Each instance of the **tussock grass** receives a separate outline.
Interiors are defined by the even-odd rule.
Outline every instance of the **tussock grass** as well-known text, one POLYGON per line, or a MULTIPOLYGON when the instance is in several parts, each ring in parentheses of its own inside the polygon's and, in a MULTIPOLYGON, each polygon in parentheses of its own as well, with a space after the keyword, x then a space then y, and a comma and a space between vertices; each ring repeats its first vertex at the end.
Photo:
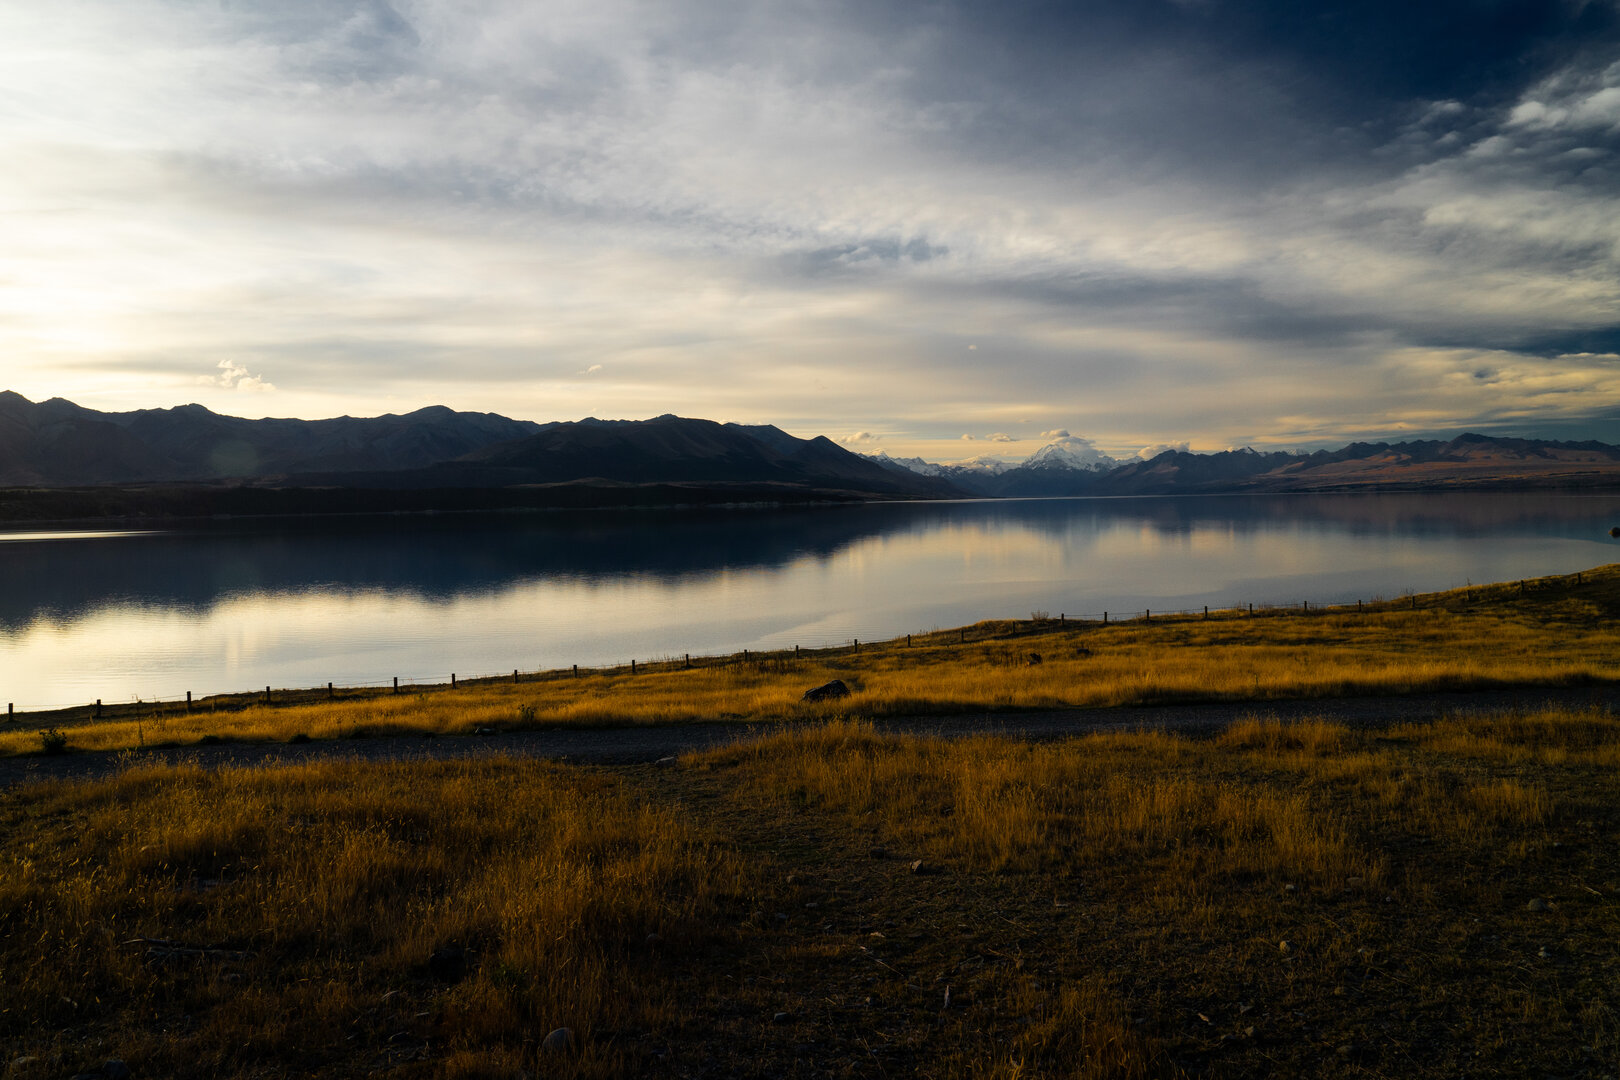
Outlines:
MULTIPOLYGON (((1558 578, 1457 590, 1369 608, 1247 615, 1229 612, 1102 625, 1044 620, 989 622, 965 629, 860 647, 701 661, 691 671, 676 662, 580 674, 553 672, 521 682, 494 681, 396 694, 367 691, 328 701, 318 692, 285 693, 294 703, 264 706, 247 697, 209 699, 191 713, 176 705, 121 706, 97 723, 85 712, 53 719, 74 750, 98 750, 198 743, 206 738, 281 742, 300 736, 319 739, 395 734, 466 734, 482 729, 719 721, 805 723, 845 713, 872 716, 1222 700, 1268 700, 1539 685, 1562 686, 1611 682, 1620 676, 1612 623, 1620 614, 1619 564, 1558 578), (803 703, 803 690, 834 678, 849 684, 852 696, 834 703, 803 703)), ((38 753, 42 742, 25 717, 9 731, 0 729, 0 754, 38 753)))
POLYGON ((708 752, 694 759, 713 768, 737 767, 748 797, 781 805, 810 805, 854 817, 882 820, 889 841, 981 870, 1027 870, 1055 859, 1072 868, 1130 866, 1158 887, 1199 892, 1264 877, 1317 880, 1326 888, 1379 872, 1375 858, 1351 845, 1335 816, 1299 793, 1239 780, 1209 767, 1211 749, 1166 735, 1113 735, 1049 744, 1018 743, 989 737, 946 742, 877 735, 866 721, 839 721, 807 733, 785 732, 739 747, 708 752))
POLYGON ((1587 748, 1582 763, 1607 763, 1620 746, 1620 723, 1611 716, 1551 711, 1508 717, 1500 738, 1492 732, 1493 720, 1460 718, 1383 733, 1358 732, 1318 718, 1291 723, 1256 717, 1240 720, 1207 742, 1156 733, 1098 735, 1043 745, 985 737, 945 742, 878 734, 868 721, 840 720, 806 731, 787 731, 693 757, 702 767, 735 770, 744 797, 785 808, 812 806, 853 819, 876 818, 890 841, 981 870, 1030 869, 1053 858, 1072 868, 1128 866, 1160 888, 1195 894, 1261 880, 1338 888, 1351 879, 1376 884, 1386 871, 1376 845, 1358 843, 1345 815, 1376 812, 1382 820, 1399 820, 1418 835, 1478 843, 1549 823, 1556 804, 1541 786, 1510 776, 1479 780, 1475 772, 1446 762, 1439 754, 1517 761, 1501 747, 1522 749, 1528 733, 1538 733, 1540 761, 1571 762, 1567 743, 1587 748), (1412 756, 1413 747, 1426 751, 1421 769, 1412 756), (1466 743, 1454 732, 1460 728, 1476 731, 1466 743))
POLYGON ((1278 1075, 1601 1075, 1620 1055, 1620 810, 1612 761, 1620 724, 1606 713, 1548 711, 1369 730, 1250 717, 1209 738, 1120 732, 1049 743, 884 736, 866 720, 838 719, 687 757, 674 768, 583 769, 516 761, 278 766, 256 771, 136 766, 107 781, 29 785, 0 794, 0 1047, 40 1059, 15 1075, 73 1075, 116 1053, 143 1075, 501 1076, 690 1074, 1160 1077, 1278 1075), (465 979, 435 979, 428 958, 452 945, 468 951, 465 979), (538 1040, 562 1024, 580 1037, 574 1054, 545 1054, 538 1040))
POLYGON ((1458 715, 1429 724, 1399 728, 1396 734, 1410 738, 1426 749, 1452 756, 1509 763, 1571 764, 1620 767, 1620 720, 1603 710, 1549 709, 1485 717, 1458 715))
POLYGON ((951 1076, 1356 1074, 1450 1075, 1488 1063, 1503 1075, 1594 1066, 1620 1054, 1620 992, 1605 973, 1620 960, 1620 819, 1608 755, 1620 746, 1620 724, 1611 715, 1553 710, 1496 719, 1465 717, 1383 731, 1357 731, 1316 719, 1288 725, 1255 716, 1203 741, 1153 733, 1095 736, 1041 746, 986 739, 941 742, 877 734, 867 722, 845 720, 690 757, 738 805, 780 820, 835 821, 864 841, 962 879, 957 898, 992 895, 985 917, 1008 922, 1009 962, 964 978, 961 963, 948 970, 977 996, 976 1015, 1025 1018, 952 1057, 951 1076), (1083 923, 1075 946, 1044 944, 1036 927, 1083 923), (1548 897, 1557 917, 1525 913, 1533 897, 1548 897))
POLYGON ((672 988, 655 978, 659 961, 646 936, 660 934, 659 950, 693 948, 719 899, 738 883, 734 865, 669 808, 648 807, 611 778, 526 761, 422 765, 311 764, 256 771, 137 767, 105 782, 45 786, 4 802, 5 858, 0 864, 0 913, 5 935, 0 1044, 51 1062, 71 1054, 75 1032, 111 1029, 123 1057, 141 1060, 144 1075, 235 1075, 265 1063, 299 1072, 368 1054, 377 1065, 405 1065, 429 1046, 483 1075, 515 1075, 550 1029, 570 1026, 588 1049, 578 1063, 584 1073, 619 1070, 592 1036, 600 1028, 664 1017, 678 1008, 672 988), (451 947, 465 950, 471 973, 453 985, 429 976, 429 957, 451 947))

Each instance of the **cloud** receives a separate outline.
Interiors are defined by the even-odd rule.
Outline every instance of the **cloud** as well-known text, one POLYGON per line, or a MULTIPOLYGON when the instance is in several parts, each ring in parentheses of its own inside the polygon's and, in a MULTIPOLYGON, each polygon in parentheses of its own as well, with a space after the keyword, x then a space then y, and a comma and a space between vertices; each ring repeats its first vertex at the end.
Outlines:
POLYGON ((222 360, 218 364, 220 375, 210 377, 204 377, 203 381, 224 388, 247 392, 272 392, 277 388, 260 376, 252 375, 246 367, 229 360, 222 360))
POLYGON ((1067 429, 1056 429, 1049 431, 1043 431, 1040 436, 1042 439, 1064 439, 1072 437, 1070 433, 1067 429))
POLYGON ((1008 434, 1000 432, 996 432, 986 436, 988 441, 1003 443, 1015 442, 1019 440, 1008 434))
POLYGON ((303 1, 212 6, 204 18, 177 0, 83 0, 69 20, 45 4, 0 9, 0 142, 8 150, 0 200, 13 209, 0 261, 8 375, 21 390, 122 406, 168 404, 222 354, 219 388, 266 389, 265 369, 284 381, 275 405, 297 415, 382 412, 404 399, 550 419, 573 415, 725 415, 791 423, 800 431, 880 430, 898 451, 908 432, 993 431, 1027 417, 1062 417, 1108 447, 1193 437, 1203 445, 1326 442, 1414 425, 1618 424, 1611 356, 1620 346, 1620 19, 1608 2, 1343 4, 1330 25, 1300 4, 1100 3, 1036 10, 1025 4, 811 5, 765 0, 745 18, 700 0, 303 1))
POLYGON ((1136 455, 1140 459, 1146 461, 1168 452, 1178 452, 1185 453, 1190 451, 1190 444, 1185 441, 1177 443, 1161 443, 1149 445, 1139 450, 1136 455))
POLYGON ((838 440, 845 445, 870 445, 879 442, 882 437, 867 431, 860 431, 842 437, 838 440))
POLYGON ((960 436, 960 440, 967 441, 974 441, 976 437, 974 435, 965 433, 960 436))

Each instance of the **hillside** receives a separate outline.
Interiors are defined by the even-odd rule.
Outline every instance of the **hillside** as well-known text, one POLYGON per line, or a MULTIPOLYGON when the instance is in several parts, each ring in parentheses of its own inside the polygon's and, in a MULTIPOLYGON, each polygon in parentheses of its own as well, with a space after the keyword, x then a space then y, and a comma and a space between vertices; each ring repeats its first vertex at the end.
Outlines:
POLYGON ((821 438, 801 439, 768 425, 747 426, 665 415, 644 421, 593 419, 543 424, 433 407, 401 416, 320 420, 251 420, 222 416, 198 406, 103 414, 57 398, 37 405, 14 393, 0 394, 0 490, 0 520, 18 521, 327 514, 817 502, 877 498, 953 498, 966 494, 945 479, 886 469, 821 438))
POLYGON ((382 473, 301 474, 284 479, 287 485, 405 490, 503 488, 566 484, 786 485, 797 488, 904 497, 951 497, 963 494, 941 479, 889 471, 841 448, 824 437, 802 440, 773 427, 729 424, 668 414, 642 421, 588 419, 542 425, 535 434, 483 448, 459 458, 423 468, 382 473))
POLYGON ((110 414, 88 409, 57 397, 38 404, 10 391, 0 392, 0 487, 47 487, 253 479, 296 472, 411 469, 455 458, 491 445, 531 434, 541 426, 492 414, 456 412, 440 405, 405 414, 365 418, 342 417, 321 420, 275 419, 255 420, 219 415, 197 404, 110 414))
POLYGON ((1398 443, 1353 443, 1341 449, 1303 455, 1281 451, 1261 452, 1248 448, 1211 453, 1170 450, 1146 460, 1112 466, 1112 459, 1077 462, 1046 447, 1022 463, 997 466, 983 462, 939 465, 917 459, 873 458, 885 468, 942 478, 972 493, 987 497, 1034 497, 1396 490, 1620 488, 1620 447, 1592 441, 1576 442, 1503 438, 1467 433, 1450 440, 1420 440, 1398 443))
POLYGON ((1099 494, 1145 494, 1229 491, 1329 491, 1481 488, 1620 487, 1620 447, 1594 442, 1565 442, 1503 438, 1467 433, 1449 441, 1427 440, 1398 443, 1355 443, 1337 451, 1320 451, 1306 456, 1241 450, 1205 455, 1170 450, 1148 461, 1125 466, 1104 477, 1099 494))

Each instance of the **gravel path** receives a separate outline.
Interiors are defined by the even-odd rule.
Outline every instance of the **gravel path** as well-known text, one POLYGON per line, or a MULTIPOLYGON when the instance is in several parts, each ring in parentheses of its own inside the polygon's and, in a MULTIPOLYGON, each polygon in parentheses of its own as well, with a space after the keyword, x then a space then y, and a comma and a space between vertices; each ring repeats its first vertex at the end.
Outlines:
MULTIPOLYGON (((317 760, 428 760, 510 754, 601 764, 643 763, 736 741, 762 729, 732 722, 613 728, 550 729, 455 737, 392 736, 299 744, 231 743, 129 752, 83 752, 64 755, 0 758, 0 788, 36 780, 89 778, 109 774, 129 763, 194 763, 211 768, 264 765, 317 760)), ((1431 719, 1452 712, 1499 712, 1546 706, 1597 707, 1620 711, 1620 685, 1576 688, 1549 687, 1393 696, 1262 702, 1231 702, 887 718, 876 722, 879 730, 944 737, 993 734, 1026 739, 1053 739, 1102 730, 1170 730, 1196 733, 1217 730, 1243 716, 1259 714, 1286 720, 1317 716, 1362 727, 1431 719)))

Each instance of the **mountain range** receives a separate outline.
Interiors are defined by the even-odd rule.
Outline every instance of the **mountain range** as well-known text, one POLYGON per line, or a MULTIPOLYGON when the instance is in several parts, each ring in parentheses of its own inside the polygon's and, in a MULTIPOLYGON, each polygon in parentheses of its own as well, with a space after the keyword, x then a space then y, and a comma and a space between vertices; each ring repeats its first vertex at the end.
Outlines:
POLYGON ((1119 462, 1065 431, 1019 464, 981 458, 950 464, 854 454, 823 436, 803 440, 769 425, 742 425, 666 415, 640 421, 588 419, 544 424, 439 407, 371 418, 253 420, 219 415, 199 405, 106 414, 58 398, 36 404, 11 391, 0 396, 0 519, 560 507, 953 498, 1425 489, 1620 488, 1620 448, 1597 442, 1561 442, 1465 434, 1449 440, 1361 443, 1308 454, 1240 449, 1208 454, 1169 449, 1147 460, 1119 462))
MULTIPOLYGON (((405 492, 582 485, 601 487, 680 485, 714 489, 749 485, 749 496, 934 498, 960 496, 963 492, 937 478, 882 468, 822 437, 801 439, 768 425, 738 425, 666 415, 643 421, 587 419, 543 424, 433 406, 400 416, 317 420, 245 419, 218 415, 199 405, 116 413, 98 412, 59 398, 37 403, 10 391, 0 393, 0 487, 46 489, 141 485, 223 485, 262 489, 340 489, 405 492)), ((576 492, 562 500, 574 505, 581 498, 576 492)))
POLYGON ((305 486, 410 489, 498 488, 582 483, 722 485, 767 484, 898 497, 954 497, 962 493, 942 480, 911 472, 890 470, 843 449, 824 436, 801 440, 773 426, 728 424, 667 414, 643 421, 588 419, 540 425, 534 434, 490 445, 451 460, 425 467, 382 472, 313 473, 288 476, 282 482, 305 486))
POLYGON ((439 405, 400 416, 314 420, 282 419, 253 420, 219 415, 199 405, 110 413, 87 409, 58 397, 37 404, 12 391, 0 392, 0 487, 56 487, 109 484, 238 480, 313 471, 397 470, 426 466, 537 432, 542 425, 491 414, 455 412, 439 405))
POLYGON ((1571 442, 1494 437, 1467 432, 1451 440, 1418 440, 1396 443, 1355 442, 1335 451, 1322 450, 1307 454, 1239 449, 1207 454, 1169 449, 1147 460, 1120 463, 1094 457, 1079 461, 1045 447, 1023 463, 996 468, 980 460, 953 466, 879 456, 872 459, 892 470, 916 470, 944 479, 980 497, 1033 497, 1431 489, 1620 488, 1620 447, 1593 441, 1571 442))

